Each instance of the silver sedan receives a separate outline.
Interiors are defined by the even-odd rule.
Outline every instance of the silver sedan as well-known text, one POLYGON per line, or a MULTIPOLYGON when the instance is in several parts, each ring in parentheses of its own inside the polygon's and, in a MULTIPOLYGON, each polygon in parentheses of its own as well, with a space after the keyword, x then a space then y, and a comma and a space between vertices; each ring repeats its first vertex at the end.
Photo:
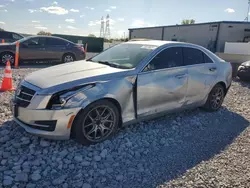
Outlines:
POLYGON ((13 106, 14 120, 28 132, 51 139, 68 139, 72 137, 81 143, 86 145, 100 142, 111 137, 119 127, 168 113, 192 108, 201 107, 209 111, 216 111, 221 107, 224 98, 231 84, 232 76, 232 69, 230 63, 224 61, 208 50, 200 46, 187 43, 149 40, 147 41, 131 41, 114 46, 87 60, 55 66, 34 72, 26 77, 19 85, 13 100, 13 106))

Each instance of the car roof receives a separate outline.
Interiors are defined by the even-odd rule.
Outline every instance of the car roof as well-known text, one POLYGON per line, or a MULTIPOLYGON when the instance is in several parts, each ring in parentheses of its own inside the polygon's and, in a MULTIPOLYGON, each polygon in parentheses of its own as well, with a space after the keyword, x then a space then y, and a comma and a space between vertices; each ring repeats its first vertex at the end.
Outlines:
POLYGON ((0 31, 2 33, 11 33, 16 34, 22 36, 22 34, 10 31, 7 31, 3 30, 5 31, 0 31))
POLYGON ((65 39, 58 37, 53 36, 41 35, 36 35, 32 36, 29 36, 29 38, 41 37, 44 38, 54 38, 61 39, 65 40, 65 39))
POLYGON ((160 47, 170 45, 174 46, 179 44, 185 47, 190 47, 199 48, 197 49, 204 51, 202 52, 206 52, 207 55, 215 61, 224 61, 216 55, 207 49, 199 45, 191 43, 183 42, 173 41, 169 41, 153 40, 141 39, 139 39, 134 41, 132 40, 125 43, 135 44, 148 45, 153 45, 158 47, 156 48, 162 48, 160 47))
POLYGON ((139 40, 133 41, 134 40, 126 42, 128 43, 135 44, 150 45, 161 46, 167 44, 175 43, 179 43, 181 42, 170 41, 154 40, 139 40))
POLYGON ((74 43, 66 39, 59 37, 53 36, 39 35, 33 35, 35 36, 31 36, 25 37, 30 39, 33 38, 39 37, 46 38, 53 38, 62 40, 72 43, 74 43))

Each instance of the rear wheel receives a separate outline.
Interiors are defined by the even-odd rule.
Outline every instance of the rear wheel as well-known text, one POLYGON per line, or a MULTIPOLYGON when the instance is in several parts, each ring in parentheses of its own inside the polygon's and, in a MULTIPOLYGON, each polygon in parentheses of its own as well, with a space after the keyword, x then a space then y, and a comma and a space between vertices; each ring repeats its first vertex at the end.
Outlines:
POLYGON ((10 61, 10 64, 13 65, 14 65, 15 59, 15 55, 13 53, 7 52, 3 52, 3 54, 2 52, 0 56, 1 64, 6 65, 7 62, 10 61))
POLYGON ((71 62, 75 61, 75 56, 73 54, 69 53, 65 54, 62 58, 62 62, 65 63, 71 62))
POLYGON ((119 117, 119 112, 116 106, 111 102, 107 100, 102 100, 93 103, 86 107, 77 117, 73 127, 73 133, 76 140, 78 142, 85 145, 93 144, 101 142, 109 138, 116 132, 119 123, 120 115, 119 117))
POLYGON ((223 86, 220 84, 215 85, 214 87, 209 94, 208 98, 205 105, 204 104, 204 108, 208 111, 217 111, 221 106, 224 100, 225 95, 225 91, 223 86))

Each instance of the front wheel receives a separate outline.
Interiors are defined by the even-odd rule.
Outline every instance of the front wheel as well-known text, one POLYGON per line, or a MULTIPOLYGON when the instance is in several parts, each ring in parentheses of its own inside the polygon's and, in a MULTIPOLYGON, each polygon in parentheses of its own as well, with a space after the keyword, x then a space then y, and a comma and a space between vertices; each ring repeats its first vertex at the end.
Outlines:
POLYGON ((77 117, 75 123, 74 121, 73 130, 72 134, 73 133, 76 140, 78 142, 82 144, 87 145, 98 143, 103 141, 109 138, 116 132, 119 122, 120 117, 119 112, 116 106, 111 102, 107 100, 102 100, 93 103, 86 107, 77 117))
POLYGON ((214 87, 209 94, 208 98, 205 105, 204 104, 204 109, 208 111, 217 111, 221 106, 224 100, 225 95, 225 91, 223 86, 220 84, 215 85, 214 87))

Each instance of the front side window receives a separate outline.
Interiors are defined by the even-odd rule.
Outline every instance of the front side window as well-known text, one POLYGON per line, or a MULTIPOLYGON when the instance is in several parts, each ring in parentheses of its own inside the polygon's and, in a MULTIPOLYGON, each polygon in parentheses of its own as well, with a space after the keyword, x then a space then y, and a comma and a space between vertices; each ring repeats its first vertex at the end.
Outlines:
POLYGON ((159 46, 142 44, 130 43, 122 43, 110 48, 94 57, 88 60, 90 61, 108 64, 112 66, 112 65, 116 65, 116 67, 125 68, 129 69, 132 68, 136 67, 141 61, 144 58, 151 52, 159 46))
POLYGON ((150 63, 146 67, 144 71, 155 70, 161 69, 170 68, 176 67, 183 66, 182 53, 182 48, 180 47, 172 47, 167 49, 166 49, 162 51, 152 59, 150 63))
POLYGON ((38 37, 34 38, 31 38, 23 43, 27 45, 30 46, 44 46, 46 42, 46 38, 38 37))

